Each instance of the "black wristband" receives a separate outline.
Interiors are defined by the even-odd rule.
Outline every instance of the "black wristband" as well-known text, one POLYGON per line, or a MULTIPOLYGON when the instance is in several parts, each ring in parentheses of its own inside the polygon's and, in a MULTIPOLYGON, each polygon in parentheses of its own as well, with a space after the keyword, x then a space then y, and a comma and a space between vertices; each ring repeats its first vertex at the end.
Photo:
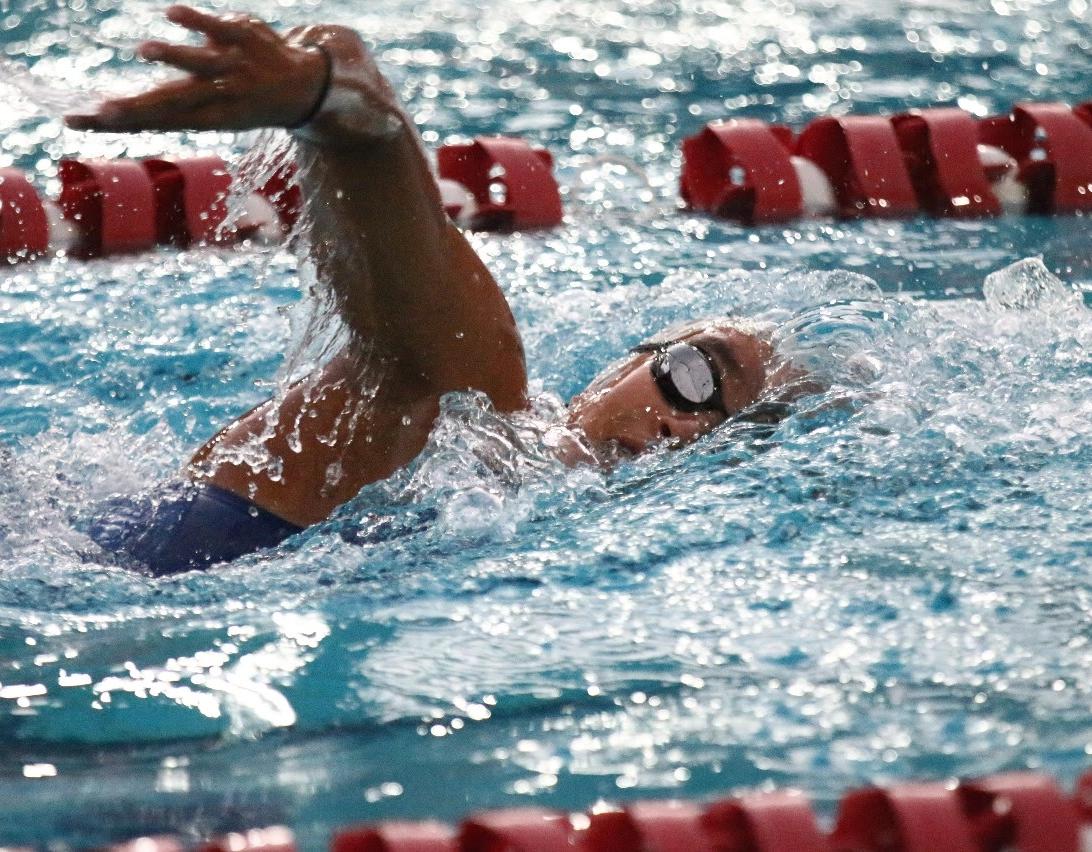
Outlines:
POLYGON ((321 110, 329 93, 332 83, 334 58, 330 51, 323 45, 315 43, 302 46, 307 49, 320 51, 325 60, 325 74, 319 94, 314 104, 302 118, 285 127, 289 130, 295 130, 309 123, 321 110))

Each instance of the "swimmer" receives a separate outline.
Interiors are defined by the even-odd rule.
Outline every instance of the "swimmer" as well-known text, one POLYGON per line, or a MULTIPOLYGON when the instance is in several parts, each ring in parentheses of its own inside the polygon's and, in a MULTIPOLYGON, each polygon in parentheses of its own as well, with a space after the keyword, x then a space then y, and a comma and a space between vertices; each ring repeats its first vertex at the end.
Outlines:
MULTIPOLYGON (((106 100, 94 111, 65 117, 70 128, 104 132, 236 130, 285 127, 296 139, 299 180, 310 220, 310 255, 349 332, 346 346, 311 375, 235 420, 195 453, 179 483, 139 501, 119 501, 90 532, 96 541, 156 575, 203 567, 271 546, 324 519, 367 484, 386 478, 412 461, 424 447, 445 393, 482 391, 502 414, 527 408, 528 390, 522 345, 511 311, 496 281, 446 214, 419 135, 357 33, 341 26, 308 26, 281 35, 257 19, 174 6, 167 11, 168 20, 205 38, 200 46, 147 41, 138 48, 141 57, 185 73, 136 96, 106 100), (253 464, 255 442, 273 463, 253 464)), ((714 320, 657 337, 608 370, 572 401, 558 450, 566 464, 594 463, 641 452, 652 446, 688 444, 761 401, 775 397, 796 378, 789 366, 779 365, 767 334, 745 323, 714 320)))

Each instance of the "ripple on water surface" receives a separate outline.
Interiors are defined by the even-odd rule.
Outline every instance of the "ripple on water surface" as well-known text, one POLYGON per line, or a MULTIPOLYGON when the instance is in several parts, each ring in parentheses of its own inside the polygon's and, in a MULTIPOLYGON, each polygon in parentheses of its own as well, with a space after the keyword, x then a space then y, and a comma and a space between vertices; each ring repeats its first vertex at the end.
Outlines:
MULTIPOLYGON (((131 796, 174 784, 165 813, 179 824, 195 819, 193 789, 235 790, 256 816, 310 814, 318 787, 371 791, 368 813, 421 814, 396 788, 420 794, 471 766, 477 805, 538 793, 577 807, 585 796, 666 789, 696 793, 773 778, 803 785, 828 798, 853 781, 918 773, 980 772, 1042 760, 1063 768, 1081 760, 1089 737, 1084 528, 1089 318, 1079 294, 1030 261, 990 280, 984 301, 919 302, 893 299, 854 274, 671 274, 630 302, 650 330, 689 311, 696 291, 715 313, 737 310, 781 320, 779 345, 832 383, 775 429, 739 424, 676 453, 657 453, 610 474, 562 470, 474 398, 451 398, 434 443, 410 472, 367 489, 334 520, 279 549, 212 572, 155 582, 100 563, 71 522, 96 495, 143 475, 166 475, 184 451, 186 434, 164 418, 145 433, 136 428, 155 394, 111 405, 98 395, 96 370, 73 376, 63 425, 13 435, 7 455, 3 660, 0 689, 7 740, 29 767, 54 766, 54 784, 76 783, 106 754, 126 754, 131 796), (282 771, 277 782, 225 767, 241 751, 282 771), (417 742, 414 762, 374 763, 417 742), (136 459, 114 448, 121 432, 135 433, 136 459)), ((193 393, 213 410, 260 389, 201 370, 193 393)), ((135 331, 105 349, 136 372, 154 367, 135 331)), ((574 362, 611 346, 595 338, 571 344, 574 362)), ((545 325, 551 302, 529 291, 524 305, 545 325)), ((255 296, 253 323, 280 322, 276 310, 255 296)), ((179 337, 169 362, 186 362, 192 341, 179 337)), ((617 293, 586 291, 588 303, 612 304, 617 293)), ((211 346, 232 347, 220 325, 211 346)), ((463 806, 441 796, 449 816, 463 806)))

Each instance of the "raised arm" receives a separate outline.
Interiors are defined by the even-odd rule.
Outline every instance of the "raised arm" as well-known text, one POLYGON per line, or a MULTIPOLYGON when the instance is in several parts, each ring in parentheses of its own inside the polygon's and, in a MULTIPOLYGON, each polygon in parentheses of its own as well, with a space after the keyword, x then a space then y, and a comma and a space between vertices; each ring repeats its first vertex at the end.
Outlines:
POLYGON ((438 191, 412 120, 405 113, 359 37, 347 28, 332 26, 303 27, 283 37, 260 21, 244 16, 220 16, 177 5, 167 11, 170 21, 207 37, 203 46, 145 42, 140 56, 187 73, 136 97, 108 100, 95 113, 66 118, 72 128, 105 131, 241 129, 284 126, 297 136, 301 184, 311 220, 311 243, 321 282, 329 286, 359 348, 384 358, 393 381, 413 397, 470 389, 485 391, 502 411, 525 405, 526 383, 521 345, 509 308, 491 275, 443 211, 438 191))

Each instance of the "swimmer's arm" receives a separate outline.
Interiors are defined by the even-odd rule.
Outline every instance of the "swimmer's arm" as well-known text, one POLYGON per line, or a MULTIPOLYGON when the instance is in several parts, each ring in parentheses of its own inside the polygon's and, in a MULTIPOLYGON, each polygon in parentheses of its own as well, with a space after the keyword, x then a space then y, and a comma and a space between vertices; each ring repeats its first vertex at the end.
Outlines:
POLYGON ((500 410, 515 410, 526 405, 526 381, 521 343, 509 307, 491 274, 444 212, 439 192, 412 119, 404 112, 355 31, 329 26, 303 29, 289 36, 293 43, 319 45, 333 58, 331 89, 320 111, 304 126, 293 131, 298 139, 301 176, 310 205, 313 251, 322 280, 329 283, 349 325, 362 341, 377 343, 404 374, 407 387, 427 387, 434 393, 471 389, 486 391, 500 410))
POLYGON ((67 116, 69 126, 79 129, 120 132, 148 130, 236 130, 268 126, 293 128, 300 142, 301 182, 313 216, 312 245, 322 280, 328 283, 358 344, 374 348, 389 361, 406 395, 436 394, 470 388, 486 391, 501 410, 517 409, 525 404, 526 380, 520 341, 511 313, 495 281, 457 229, 448 221, 416 130, 357 35, 346 28, 331 26, 302 28, 284 38, 261 22, 245 16, 215 15, 176 5, 167 11, 170 21, 207 37, 203 47, 148 41, 139 48, 142 58, 172 66, 188 74, 133 97, 108 100, 91 114, 67 116))

